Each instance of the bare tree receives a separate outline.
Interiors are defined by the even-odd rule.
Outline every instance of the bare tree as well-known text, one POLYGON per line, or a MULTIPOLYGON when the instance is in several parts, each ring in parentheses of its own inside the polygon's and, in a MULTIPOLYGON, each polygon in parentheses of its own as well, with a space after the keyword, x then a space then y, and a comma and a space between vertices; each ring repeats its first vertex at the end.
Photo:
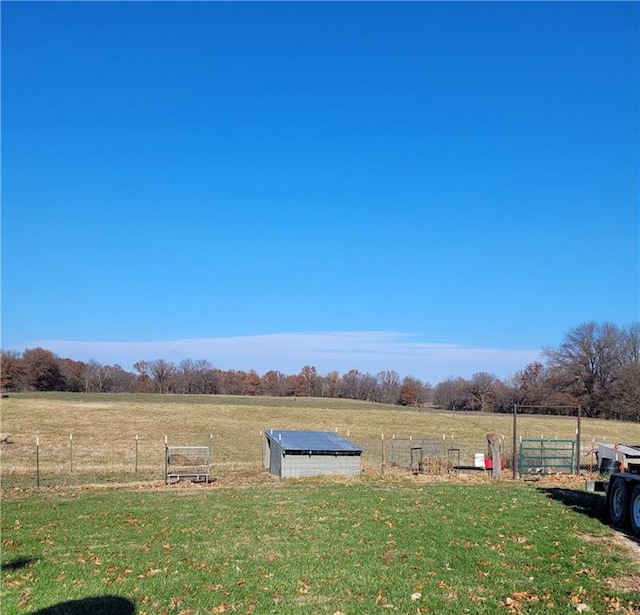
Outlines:
POLYGON ((161 394, 168 393, 172 383, 171 381, 175 374, 176 370, 175 365, 162 359, 157 359, 150 363, 150 372, 153 378, 156 390, 161 394))
POLYGON ((377 378, 373 375, 369 373, 365 373, 360 376, 358 399, 366 401, 373 401, 380 402, 380 397, 377 378))
POLYGON ((464 410, 470 407, 472 398, 469 390, 470 386, 468 381, 461 377, 454 378, 450 377, 436 385, 433 392, 433 400, 435 405, 441 408, 452 410, 464 410))
POLYGON ((111 375, 110 379, 111 385, 111 390, 115 393, 122 393, 135 391, 135 384, 136 378, 134 374, 125 370, 119 364, 114 364, 111 368, 111 375))
POLYGON ((342 375, 340 383, 340 391, 339 396, 343 398, 352 399, 358 399, 358 391, 360 372, 356 369, 352 369, 342 375))
POLYGON ((622 329, 621 334, 621 360, 623 364, 629 364, 640 365, 640 322, 635 322, 622 329))
POLYGON ((561 392, 570 392, 585 409, 587 416, 610 418, 612 414, 613 393, 615 377, 622 363, 622 345, 623 335, 619 327, 611 323, 598 324, 594 322, 588 322, 571 329, 558 349, 545 349, 544 353, 548 360, 549 365, 553 368, 558 387, 561 392))
POLYGON ((194 361, 189 358, 181 360, 176 369, 175 378, 175 384, 176 392, 187 394, 192 394, 197 392, 197 385, 198 376, 194 361))
POLYGON ((640 323, 636 322, 622 329, 621 364, 616 374, 615 391, 615 409, 614 414, 616 418, 620 418, 625 420, 640 421, 640 323))
POLYGON ((628 363, 621 367, 619 371, 616 389, 615 404, 616 411, 614 417, 615 418, 631 421, 640 421, 640 364, 632 363, 628 363))
POLYGON ((512 379, 512 383, 514 395, 514 402, 523 405, 542 405, 548 393, 547 384, 547 374, 543 364, 537 361, 529 364, 521 371, 516 373, 512 379))
POLYGON ((392 370, 387 370, 381 371, 377 374, 377 380, 380 392, 380 399, 383 403, 392 404, 397 403, 399 397, 401 384, 400 377, 398 373, 392 370))
POLYGON ((83 373, 85 382, 85 391, 105 392, 111 389, 111 385, 110 379, 112 375, 113 369, 112 367, 103 365, 92 358, 86 365, 83 373))
POLYGON ((474 373, 469 383, 469 391, 474 401, 473 405, 475 409, 479 409, 482 412, 487 412, 492 410, 495 397, 495 390, 498 379, 495 374, 484 372, 474 373))

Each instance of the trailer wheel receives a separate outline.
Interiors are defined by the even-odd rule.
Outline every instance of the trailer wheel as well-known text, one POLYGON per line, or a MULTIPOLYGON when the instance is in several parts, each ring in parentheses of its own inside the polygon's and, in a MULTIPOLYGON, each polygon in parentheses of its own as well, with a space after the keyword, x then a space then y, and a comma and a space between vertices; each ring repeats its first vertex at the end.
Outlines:
POLYGON ((624 527, 627 520, 627 514, 629 509, 628 504, 629 499, 626 484, 624 479, 618 478, 612 481, 612 485, 610 486, 609 507, 610 518, 613 526, 619 528, 624 527))
POLYGON ((637 535, 640 536, 640 483, 635 485, 632 491, 629 506, 629 513, 632 531, 637 535))

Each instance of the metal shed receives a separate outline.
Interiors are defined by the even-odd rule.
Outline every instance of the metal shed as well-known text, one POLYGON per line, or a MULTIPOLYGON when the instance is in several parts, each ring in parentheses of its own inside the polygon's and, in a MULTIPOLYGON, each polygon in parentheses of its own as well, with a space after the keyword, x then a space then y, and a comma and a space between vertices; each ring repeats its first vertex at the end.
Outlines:
POLYGON ((302 431, 286 431, 271 429, 265 431, 266 441, 264 452, 264 467, 269 469, 270 473, 274 474, 280 477, 306 477, 332 474, 347 475, 359 475, 361 471, 361 461, 362 449, 353 443, 333 432, 302 431))

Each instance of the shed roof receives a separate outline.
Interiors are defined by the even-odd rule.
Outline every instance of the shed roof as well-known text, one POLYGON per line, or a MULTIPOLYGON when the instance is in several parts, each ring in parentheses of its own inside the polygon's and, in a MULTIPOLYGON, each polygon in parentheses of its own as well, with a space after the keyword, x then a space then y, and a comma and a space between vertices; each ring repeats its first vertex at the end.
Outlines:
POLYGON ((285 452, 294 453, 329 453, 358 454, 362 453, 362 449, 353 443, 333 432, 305 431, 287 431, 271 429, 265 432, 266 437, 276 442, 285 452))

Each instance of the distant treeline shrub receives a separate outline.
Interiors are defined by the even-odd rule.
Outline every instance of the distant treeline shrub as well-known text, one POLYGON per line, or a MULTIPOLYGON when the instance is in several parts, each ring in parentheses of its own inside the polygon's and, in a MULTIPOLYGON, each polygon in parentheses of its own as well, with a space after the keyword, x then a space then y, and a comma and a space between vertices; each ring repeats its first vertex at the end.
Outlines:
POLYGON ((296 374, 285 374, 277 370, 270 370, 261 375, 254 370, 224 370, 213 367, 209 361, 186 359, 177 364, 162 359, 137 361, 130 372, 117 365, 103 365, 94 360, 86 362, 60 357, 43 348, 30 348, 21 352, 1 350, 1 385, 4 391, 48 391, 180 394, 212 394, 266 396, 298 396, 344 398, 415 407, 430 405, 449 410, 493 412, 510 412, 517 403, 521 412, 573 413, 579 405, 585 416, 640 421, 640 322, 622 328, 610 323, 588 322, 571 329, 558 349, 543 349, 546 365, 534 361, 505 381, 490 372, 478 372, 470 378, 451 377, 433 386, 412 376, 402 377, 393 370, 381 371, 374 375, 353 369, 341 374, 337 370, 321 376, 313 366, 305 366, 296 374))

